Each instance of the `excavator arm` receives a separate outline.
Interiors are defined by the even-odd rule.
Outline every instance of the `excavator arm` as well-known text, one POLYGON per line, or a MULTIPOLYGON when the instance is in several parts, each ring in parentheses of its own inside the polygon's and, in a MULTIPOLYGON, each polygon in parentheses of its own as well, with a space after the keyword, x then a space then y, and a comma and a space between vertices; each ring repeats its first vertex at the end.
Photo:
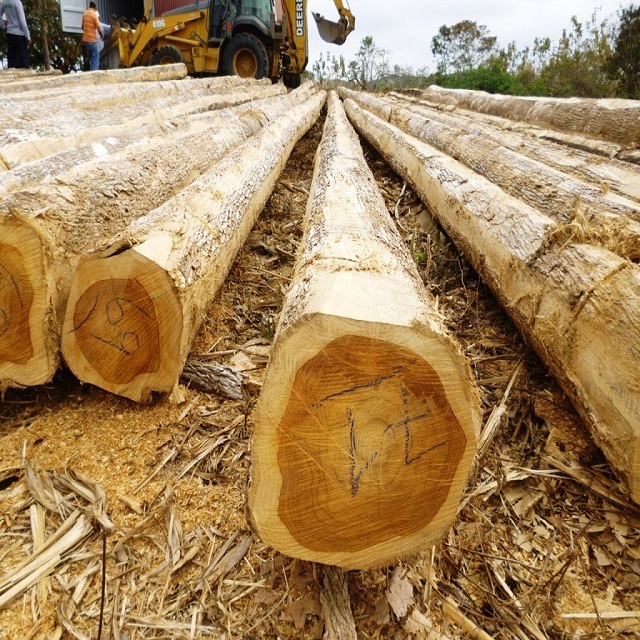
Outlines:
MULTIPOLYGON (((285 61, 284 67, 285 81, 288 76, 299 76, 305 68, 308 60, 308 40, 306 14, 307 0, 276 0, 276 4, 281 4, 283 16, 283 22, 286 26, 285 31, 286 48, 283 56, 285 61)), ((318 13, 313 13, 320 37, 327 42, 340 45, 344 43, 347 37, 355 29, 355 19, 349 8, 340 0, 333 0, 339 15, 339 22, 333 22, 326 19, 318 13)))
POLYGON ((345 41, 347 37, 355 28, 355 19, 348 6, 346 8, 341 0, 333 0, 340 17, 338 22, 333 22, 326 19, 318 13, 312 13, 317 26, 320 37, 326 42, 338 45, 342 45, 345 41))

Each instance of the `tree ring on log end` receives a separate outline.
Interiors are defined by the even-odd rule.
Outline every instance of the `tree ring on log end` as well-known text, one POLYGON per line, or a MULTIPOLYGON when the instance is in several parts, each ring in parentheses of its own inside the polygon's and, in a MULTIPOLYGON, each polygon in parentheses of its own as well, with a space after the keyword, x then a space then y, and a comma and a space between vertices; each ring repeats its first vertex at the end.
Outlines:
POLYGON ((27 266, 21 252, 15 247, 5 244, 0 244, 0 362, 6 362, 18 364, 25 364, 33 355, 33 347, 30 332, 30 316, 34 299, 34 292, 27 266))
POLYGON ((467 436, 448 402, 444 388, 436 372, 425 360, 406 348, 383 340, 350 335, 334 339, 297 371, 284 415, 278 426, 278 464, 283 473, 278 510, 279 518, 299 544, 318 552, 357 552, 399 536, 409 536, 425 528, 437 514, 445 502, 467 445, 467 436))
POLYGON ((76 303, 73 318, 73 330, 78 345, 84 356, 104 379, 112 383, 129 383, 139 374, 156 372, 160 366, 160 331, 153 302, 143 285, 136 279, 112 278, 94 283, 85 290, 76 303))

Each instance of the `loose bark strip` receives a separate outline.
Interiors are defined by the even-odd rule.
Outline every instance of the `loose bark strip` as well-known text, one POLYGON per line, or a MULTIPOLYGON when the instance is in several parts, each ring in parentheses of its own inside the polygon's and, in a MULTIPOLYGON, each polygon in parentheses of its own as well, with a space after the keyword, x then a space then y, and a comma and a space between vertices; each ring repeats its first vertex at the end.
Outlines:
POLYGON ((422 101, 403 93, 391 92, 388 96, 394 99, 394 103, 407 108, 417 114, 443 124, 467 129, 471 132, 484 134, 488 139, 496 141, 508 148, 578 179, 599 186, 603 193, 611 191, 640 203, 640 175, 637 169, 628 166, 628 163, 612 157, 599 157, 588 151, 572 145, 569 151, 566 145, 559 147, 557 142, 545 139, 546 133, 533 125, 528 125, 501 117, 457 110, 451 111, 435 103, 422 101))
MULTIPOLYGON (((567 175, 509 149, 498 142, 488 139, 484 133, 470 131, 466 128, 456 127, 423 117, 374 96, 341 88, 340 95, 354 99, 359 104, 387 120, 407 133, 447 153, 489 179, 508 193, 520 199, 563 225, 575 225, 585 237, 624 257, 640 259, 640 205, 610 193, 605 195, 601 189, 572 179, 567 175)), ((640 172, 637 177, 640 182, 640 172)))
POLYGON ((149 82, 171 80, 179 80, 187 77, 186 65, 181 64, 164 65, 148 67, 137 67, 126 69, 106 70, 60 75, 60 71, 48 77, 41 77, 47 72, 40 72, 34 75, 30 74, 21 74, 14 77, 13 82, 0 84, 0 93, 10 92, 45 91, 61 87, 70 88, 82 85, 85 89, 91 86, 135 82, 149 82))
POLYGON ((336 567, 324 566, 323 588, 320 594, 320 600, 325 624, 323 640, 358 640, 349 597, 347 575, 343 570, 336 567))
POLYGON ((326 96, 321 92, 289 110, 269 124, 169 201, 129 226, 121 238, 102 252, 84 256, 76 269, 63 325, 62 350, 67 364, 81 380, 138 401, 149 399, 152 391, 167 392, 176 384, 190 348, 191 343, 203 317, 264 205, 294 145, 318 117, 326 96))
POLYGON ((9 169, 88 143, 100 141, 109 136, 117 136, 127 131, 134 131, 147 124, 167 120, 183 114, 205 110, 212 107, 227 107, 258 98, 282 93, 286 91, 281 85, 265 84, 259 81, 249 89, 243 88, 224 94, 209 94, 191 99, 187 99, 188 94, 177 94, 170 102, 170 106, 165 106, 166 100, 160 99, 146 103, 144 109, 138 104, 125 108, 119 108, 117 104, 112 107, 109 115, 102 111, 98 125, 94 121, 95 117, 91 111, 82 110, 71 117, 70 112, 56 113, 54 119, 48 122, 40 122, 40 133, 17 132, 14 128, 10 133, 21 140, 7 145, 5 140, 0 148, 0 170, 9 169))
POLYGON ((474 453, 479 417, 468 365, 447 332, 405 246, 396 231, 337 96, 333 93, 321 145, 318 152, 307 212, 303 247, 285 304, 256 413, 252 452, 252 480, 248 503, 253 526, 267 543, 287 555, 348 568, 379 566, 433 544, 452 524, 474 453))
POLYGON ((226 153, 257 132, 263 124, 305 99, 312 91, 308 84, 289 94, 222 111, 211 111, 191 116, 181 127, 141 142, 118 153, 84 163, 40 185, 13 192, 0 203, 0 277, 3 293, 0 297, 0 315, 4 329, 0 333, 0 388, 44 383, 52 379, 59 362, 60 328, 69 290, 71 273, 79 255, 119 232, 129 223, 164 203, 206 171, 226 153))
POLYGON ((638 101, 621 99, 551 98, 512 96, 490 94, 480 91, 453 89, 445 89, 434 85, 422 92, 427 99, 457 106, 474 111, 501 116, 551 128, 559 131, 579 133, 594 138, 617 143, 628 149, 640 147, 640 105, 638 101))
POLYGON ((640 384, 637 364, 640 357, 640 326, 636 321, 640 307, 640 270, 636 265, 598 247, 553 241, 557 236, 557 225, 534 209, 504 193, 495 186, 451 158, 411 137, 347 100, 344 107, 357 128, 413 187, 491 289, 527 340, 534 346, 568 396, 612 466, 629 487, 632 499, 640 503, 640 384))

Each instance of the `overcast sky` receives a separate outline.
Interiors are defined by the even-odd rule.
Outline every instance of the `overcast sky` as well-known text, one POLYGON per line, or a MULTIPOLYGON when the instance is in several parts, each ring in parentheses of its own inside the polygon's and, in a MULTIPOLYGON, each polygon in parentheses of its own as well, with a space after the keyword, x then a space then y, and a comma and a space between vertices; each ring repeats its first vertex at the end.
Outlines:
POLYGON ((309 71, 321 51, 344 56, 347 61, 354 58, 363 37, 371 35, 377 47, 390 51, 391 65, 411 66, 415 70, 426 66, 429 72, 434 72, 436 66, 430 50, 432 39, 442 25, 451 26, 463 20, 470 20, 487 27, 491 36, 497 37, 499 46, 504 48, 513 40, 519 50, 532 45, 536 37, 549 37, 556 45, 564 29, 571 30, 571 18, 574 14, 583 25, 589 20, 595 9, 599 8, 599 22, 604 18, 616 19, 617 10, 638 2, 614 0, 487 0, 481 2, 466 0, 439 0, 432 2, 421 0, 350 0, 348 4, 356 19, 356 29, 342 46, 330 45, 320 39, 310 11, 317 12, 334 21, 338 16, 333 0, 308 0, 309 40, 309 71))

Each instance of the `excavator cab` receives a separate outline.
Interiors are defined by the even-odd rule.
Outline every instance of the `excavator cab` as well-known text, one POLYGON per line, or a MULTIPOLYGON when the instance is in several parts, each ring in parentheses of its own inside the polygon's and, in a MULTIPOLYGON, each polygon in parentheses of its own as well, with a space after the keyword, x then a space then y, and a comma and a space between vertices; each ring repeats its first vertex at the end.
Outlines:
POLYGON ((347 37, 355 28, 355 19, 349 8, 344 6, 340 0, 336 0, 335 3, 340 15, 338 22, 333 22, 326 19, 318 13, 312 12, 313 17, 316 23, 320 37, 326 42, 338 45, 342 45, 345 41, 347 37))

